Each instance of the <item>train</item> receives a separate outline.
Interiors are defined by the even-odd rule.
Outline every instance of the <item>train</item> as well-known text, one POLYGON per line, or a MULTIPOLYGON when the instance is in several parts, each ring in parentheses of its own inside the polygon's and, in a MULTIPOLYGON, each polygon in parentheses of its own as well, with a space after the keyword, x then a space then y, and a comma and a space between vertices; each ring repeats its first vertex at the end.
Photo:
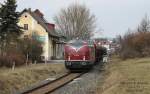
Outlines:
POLYGON ((65 63, 65 67, 70 70, 77 70, 81 69, 79 70, 83 69, 86 70, 90 69, 95 65, 99 63, 102 59, 104 54, 106 54, 106 49, 103 47, 95 43, 94 41, 90 40, 86 40, 74 39, 76 40, 72 40, 66 43, 64 47, 64 55, 65 63))

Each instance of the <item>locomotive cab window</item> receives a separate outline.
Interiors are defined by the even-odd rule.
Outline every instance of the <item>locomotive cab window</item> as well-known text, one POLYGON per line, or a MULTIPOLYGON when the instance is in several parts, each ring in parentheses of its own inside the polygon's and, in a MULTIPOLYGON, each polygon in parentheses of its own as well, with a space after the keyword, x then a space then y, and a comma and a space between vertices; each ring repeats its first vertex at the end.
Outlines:
POLYGON ((80 40, 75 40, 71 42, 68 44, 75 47, 79 47, 85 44, 84 43, 84 42, 80 40))

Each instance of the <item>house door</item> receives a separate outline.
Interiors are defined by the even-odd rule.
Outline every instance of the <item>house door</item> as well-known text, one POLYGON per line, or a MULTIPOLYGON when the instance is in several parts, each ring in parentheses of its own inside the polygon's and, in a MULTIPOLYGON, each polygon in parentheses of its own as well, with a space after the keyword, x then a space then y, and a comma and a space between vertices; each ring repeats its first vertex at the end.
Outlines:
POLYGON ((53 56, 56 57, 56 43, 53 39, 52 45, 53 43, 53 56))

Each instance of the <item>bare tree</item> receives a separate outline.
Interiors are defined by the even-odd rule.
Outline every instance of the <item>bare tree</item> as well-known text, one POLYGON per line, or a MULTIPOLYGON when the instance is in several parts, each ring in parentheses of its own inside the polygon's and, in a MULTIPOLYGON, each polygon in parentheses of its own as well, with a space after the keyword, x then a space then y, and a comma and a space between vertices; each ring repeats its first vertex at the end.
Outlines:
POLYGON ((138 27, 138 32, 149 32, 150 30, 150 21, 147 15, 145 15, 145 16, 142 20, 139 26, 138 27))
POLYGON ((89 39, 91 37, 91 33, 95 30, 96 24, 95 25, 96 20, 94 15, 91 14, 89 9, 86 6, 77 4, 73 4, 66 9, 62 9, 59 14, 54 17, 54 19, 56 23, 58 26, 59 31, 65 36, 66 36, 68 40, 73 39, 79 37, 77 38, 84 39, 89 39))

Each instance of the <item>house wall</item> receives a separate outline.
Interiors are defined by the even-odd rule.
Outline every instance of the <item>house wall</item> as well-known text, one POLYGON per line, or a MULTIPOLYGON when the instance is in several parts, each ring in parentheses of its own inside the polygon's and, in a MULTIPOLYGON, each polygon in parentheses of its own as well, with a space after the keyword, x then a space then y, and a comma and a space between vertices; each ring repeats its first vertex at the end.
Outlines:
POLYGON ((53 54, 52 53, 53 48, 52 50, 52 43, 50 38, 48 34, 44 28, 28 13, 26 12, 24 13, 23 13, 21 17, 19 19, 19 24, 18 22, 19 26, 24 27, 24 24, 28 24, 28 30, 24 30, 24 32, 23 37, 25 35, 29 35, 27 36, 32 37, 32 36, 35 32, 39 37, 38 36, 39 40, 43 41, 43 48, 44 52, 43 52, 42 56, 44 56, 47 61, 53 54))
POLYGON ((63 56, 64 52, 64 44, 56 44, 56 57, 59 59, 63 59, 64 55, 63 56))
MULTIPOLYGON (((53 45, 49 45, 49 47, 47 48, 49 48, 48 52, 50 57, 49 58, 50 60, 53 55, 53 45)), ((49 38, 49 42, 48 40, 49 44, 52 44, 52 41, 50 37, 49 38)))

